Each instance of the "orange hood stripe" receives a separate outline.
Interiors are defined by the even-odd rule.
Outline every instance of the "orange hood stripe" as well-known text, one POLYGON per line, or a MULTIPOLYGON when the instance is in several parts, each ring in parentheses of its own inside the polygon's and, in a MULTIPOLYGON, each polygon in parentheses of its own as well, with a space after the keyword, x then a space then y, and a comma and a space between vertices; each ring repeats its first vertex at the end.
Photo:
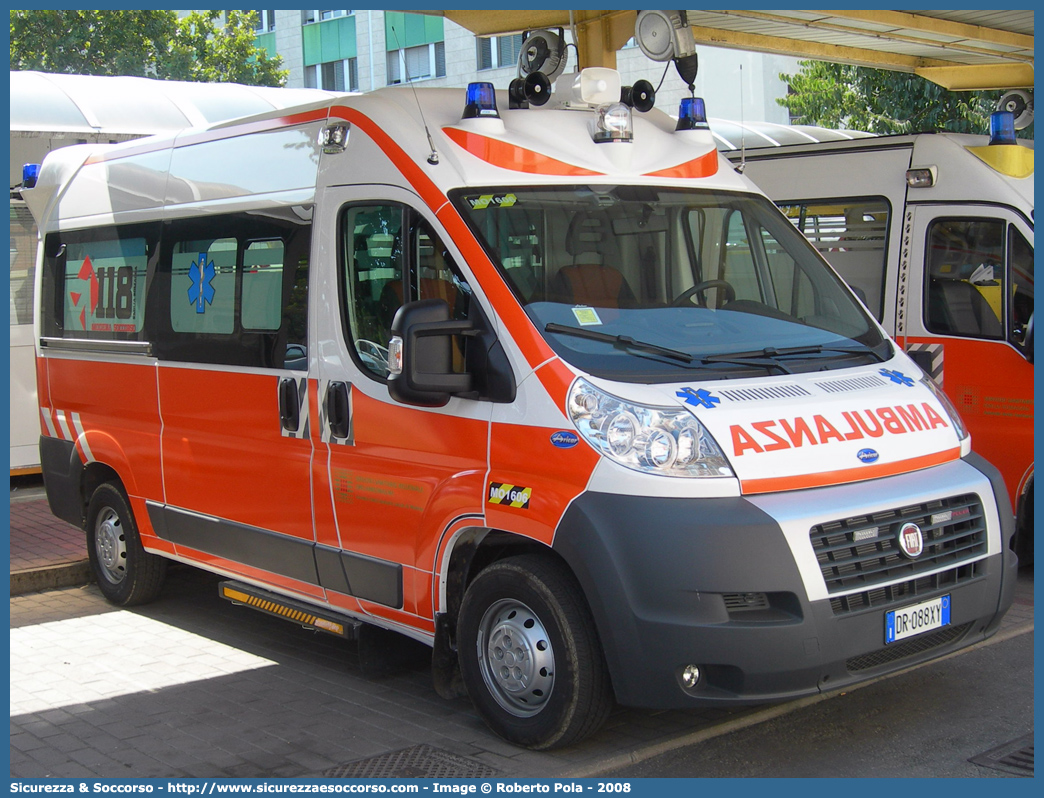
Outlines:
POLYGON ((960 459, 960 447, 951 449, 898 462, 822 472, 804 475, 775 477, 745 480, 741 480, 741 493, 745 495, 774 492, 798 490, 836 485, 911 472, 960 459))
POLYGON ((666 169, 648 173, 647 177, 684 179, 703 178, 712 176, 717 173, 719 165, 719 158, 717 150, 711 150, 705 154, 687 162, 666 169))
POLYGON ((599 176, 603 173, 578 167, 528 149, 479 134, 447 126, 443 131, 450 140, 471 154, 495 166, 524 173, 557 176, 599 176))

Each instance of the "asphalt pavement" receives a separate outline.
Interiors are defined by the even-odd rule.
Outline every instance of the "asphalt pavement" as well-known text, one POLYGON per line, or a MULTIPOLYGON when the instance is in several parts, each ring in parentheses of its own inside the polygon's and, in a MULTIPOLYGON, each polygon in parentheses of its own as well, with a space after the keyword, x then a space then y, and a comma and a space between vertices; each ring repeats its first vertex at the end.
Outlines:
MULTIPOLYGON (((968 741, 958 754, 1013 739, 1026 730, 1025 709, 1032 706, 1032 681, 1021 690, 996 694, 993 709, 963 710, 968 691, 980 692, 991 671, 1010 667, 990 658, 1023 662, 1033 643, 1033 570, 1021 573, 1015 602, 994 639, 964 652, 854 690, 767 707, 658 712, 617 708, 601 731, 577 747, 539 753, 516 748, 491 735, 467 700, 438 699, 430 683, 430 650, 420 645, 362 645, 307 630, 218 599, 216 576, 185 566, 173 566, 159 601, 130 611, 111 607, 87 578, 82 532, 52 517, 34 483, 12 481, 11 509, 11 777, 351 777, 590 777, 640 767, 633 775, 669 775, 695 743, 708 752, 739 734, 761 753, 756 757, 715 756, 723 770, 700 769, 691 775, 784 775, 801 772, 801 760, 764 742, 802 727, 826 740, 847 735, 844 717, 873 719, 864 757, 832 747, 825 750, 854 774, 877 758, 895 763, 892 775, 923 775, 921 763, 897 755, 902 745, 890 731, 915 721, 944 730, 955 715, 1014 719, 968 741), (954 668, 958 660, 980 669, 962 694, 954 668), (909 679, 924 680, 921 687, 903 688, 909 679), (677 759, 656 758, 677 751, 677 759), (776 723, 788 724, 774 736, 776 723)), ((1004 771, 973 765, 973 775, 1002 776, 1004 771)))

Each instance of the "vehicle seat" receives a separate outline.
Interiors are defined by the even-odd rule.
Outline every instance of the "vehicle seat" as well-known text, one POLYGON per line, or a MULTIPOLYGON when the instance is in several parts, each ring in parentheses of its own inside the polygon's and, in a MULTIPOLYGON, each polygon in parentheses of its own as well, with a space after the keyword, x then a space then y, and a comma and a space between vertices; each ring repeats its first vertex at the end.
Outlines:
POLYGON ((932 278, 929 287, 929 321, 936 332, 982 337, 997 338, 1003 337, 1003 326, 982 294, 971 284, 962 280, 951 280, 932 278))
POLYGON ((616 308, 635 307, 636 301, 633 292, 620 271, 605 264, 606 256, 615 252, 613 232, 604 217, 581 213, 576 215, 570 223, 566 241, 566 251, 573 256, 573 264, 560 269, 552 279, 549 288, 549 300, 568 304, 616 308))

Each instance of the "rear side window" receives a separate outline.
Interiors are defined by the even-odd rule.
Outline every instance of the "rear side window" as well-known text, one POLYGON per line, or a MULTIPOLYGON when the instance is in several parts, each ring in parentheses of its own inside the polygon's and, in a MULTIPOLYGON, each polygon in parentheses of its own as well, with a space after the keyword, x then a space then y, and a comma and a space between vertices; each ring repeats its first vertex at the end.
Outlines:
POLYGON ((176 220, 165 227, 157 271, 149 292, 147 332, 156 354, 162 359, 267 368, 306 368, 306 320, 310 224, 303 221, 256 214, 236 214, 212 218, 176 220))
POLYGON ((109 228, 49 235, 45 243, 44 290, 49 300, 43 308, 43 337, 108 341, 139 341, 144 339, 146 289, 158 242, 158 227, 136 226, 119 230, 109 228))

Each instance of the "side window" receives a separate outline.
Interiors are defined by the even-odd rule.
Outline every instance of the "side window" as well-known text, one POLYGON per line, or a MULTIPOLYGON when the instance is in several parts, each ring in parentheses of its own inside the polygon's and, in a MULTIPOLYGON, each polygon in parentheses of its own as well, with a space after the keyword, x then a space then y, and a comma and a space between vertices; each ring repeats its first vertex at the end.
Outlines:
POLYGON ((25 202, 12 199, 10 205, 10 325, 31 325, 33 321, 34 291, 37 226, 25 202))
MULTIPOLYGON (((341 220, 343 264, 341 279, 342 291, 342 308, 346 337, 354 347, 359 363, 377 378, 385 378, 388 372, 387 349, 395 313, 405 302, 423 299, 441 299, 449 305, 452 319, 467 319, 470 302, 470 289, 460 276, 444 244, 425 222, 405 206, 390 203, 383 205, 354 205, 345 209, 341 220)), ((463 368, 463 349, 457 345, 454 357, 455 366, 463 368)))
POLYGON ((735 290, 737 299, 745 299, 757 301, 763 300, 752 246, 743 214, 737 211, 729 213, 724 255, 720 273, 717 277, 730 283, 735 290))
POLYGON ((395 204, 350 206, 343 213, 341 223, 343 268, 341 276, 342 310, 347 338, 354 346, 362 365, 376 376, 383 377, 387 374, 387 348, 394 313, 404 301, 405 252, 403 238, 404 207, 395 204))
POLYGON ((285 248, 284 242, 279 239, 262 241, 252 241, 247 244, 244 255, 242 286, 242 321, 244 329, 273 331, 279 328, 282 316, 281 312, 285 248))
POLYGON ((781 210, 827 260, 845 281, 856 292, 879 321, 883 318, 884 287, 887 261, 887 234, 890 217, 890 206, 884 198, 859 198, 855 199, 838 199, 780 204, 781 210))
POLYGON ((236 266, 238 243, 233 237, 209 240, 175 241, 172 254, 170 304, 170 320, 174 332, 231 335, 235 329, 236 303, 236 266))
POLYGON ((926 324, 930 331, 941 334, 993 339, 1004 339, 1005 260, 1004 253, 1005 223, 998 219, 978 219, 961 218, 934 220, 928 231, 926 276, 927 280, 926 324))
POLYGON ((1009 265, 1013 292, 1009 320, 1009 340, 1020 348, 1024 345, 1027 326, 1034 312, 1033 272, 1034 260, 1034 249, 1015 227, 1011 226, 1009 230, 1009 265))
POLYGON ((45 295, 53 298, 44 307, 43 332, 44 336, 85 339, 138 341, 143 339, 147 275, 151 253, 155 252, 157 238, 154 230, 140 226, 121 230, 108 228, 52 234, 47 237, 45 248, 45 295))
POLYGON ((796 318, 807 318, 816 313, 814 288, 806 273, 799 269, 795 260, 767 229, 761 228, 761 244, 766 256, 768 267, 772 280, 772 289, 774 293, 774 301, 768 303, 796 318))
POLYGON ((310 224, 259 214, 233 215, 171 221, 167 226, 156 276, 149 291, 149 338, 158 357, 171 360, 282 369, 307 369, 307 293, 310 224))

